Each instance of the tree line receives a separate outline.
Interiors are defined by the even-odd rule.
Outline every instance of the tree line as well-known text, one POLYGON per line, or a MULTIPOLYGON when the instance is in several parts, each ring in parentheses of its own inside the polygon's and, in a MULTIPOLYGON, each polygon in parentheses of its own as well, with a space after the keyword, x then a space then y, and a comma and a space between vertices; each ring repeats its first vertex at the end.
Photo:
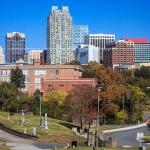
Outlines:
MULTIPOLYGON (((142 68, 130 71, 126 70, 118 73, 110 68, 107 68, 98 64, 95 62, 91 62, 87 65, 83 66, 84 70, 82 77, 85 78, 95 78, 98 86, 102 88, 98 93, 98 87, 94 87, 87 85, 79 85, 75 87, 72 91, 68 92, 52 90, 45 92, 41 98, 41 92, 37 89, 35 93, 32 96, 27 93, 22 92, 21 90, 25 85, 25 77, 22 71, 18 67, 11 70, 10 79, 10 83, 2 82, 0 84, 0 110, 4 111, 15 112, 20 110, 29 111, 33 112, 35 115, 39 115, 40 107, 40 101, 42 97, 42 114, 47 113, 49 117, 62 120, 70 121, 74 118, 78 119, 82 128, 87 124, 91 124, 93 119, 98 117, 99 115, 101 124, 124 124, 128 124, 142 122, 145 111, 149 110, 150 84, 150 67, 140 67, 142 68), (99 98, 99 106, 100 110, 98 116, 98 96, 99 98)), ((75 65, 75 62, 71 64, 75 65)))

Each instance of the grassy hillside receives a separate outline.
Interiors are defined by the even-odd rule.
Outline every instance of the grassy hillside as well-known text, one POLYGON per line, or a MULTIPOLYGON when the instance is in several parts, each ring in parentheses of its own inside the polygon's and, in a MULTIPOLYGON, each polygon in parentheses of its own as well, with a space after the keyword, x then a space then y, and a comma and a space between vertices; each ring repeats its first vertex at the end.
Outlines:
POLYGON ((0 112, 0 123, 1 123, 7 127, 11 128, 12 129, 20 132, 24 132, 25 128, 26 128, 27 134, 32 134, 32 130, 34 126, 35 127, 37 128, 37 133, 39 136, 38 141, 47 142, 64 143, 66 144, 67 143, 71 141, 71 140, 75 140, 80 139, 72 132, 71 128, 73 125, 73 124, 63 121, 53 119, 49 118, 48 119, 48 124, 49 130, 43 130, 39 127, 40 121, 39 116, 33 116, 33 117, 28 115, 28 116, 25 115, 26 124, 22 126, 20 124, 20 120, 21 116, 16 114, 9 119, 12 121, 8 121, 8 113, 4 112, 0 112))

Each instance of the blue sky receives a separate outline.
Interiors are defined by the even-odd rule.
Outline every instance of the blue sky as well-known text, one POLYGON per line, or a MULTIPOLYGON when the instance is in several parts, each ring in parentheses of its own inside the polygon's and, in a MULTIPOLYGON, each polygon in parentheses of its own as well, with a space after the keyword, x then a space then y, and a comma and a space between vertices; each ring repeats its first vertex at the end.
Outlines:
MULTIPOLYGON (((148 38, 150 41, 150 11, 149 13, 150 5, 150 0, 123 0, 125 1, 119 0, 63 0, 64 5, 68 5, 70 9, 71 14, 73 17, 73 24, 84 24, 89 26, 90 33, 112 33, 116 34, 117 39, 127 37, 131 37, 148 38)), ((46 48, 46 29, 47 17, 51 9, 51 5, 57 5, 61 6, 61 0, 0 0, 0 45, 5 46, 5 36, 7 32, 17 31, 20 32, 25 32, 27 38, 26 43, 27 48, 46 48)))

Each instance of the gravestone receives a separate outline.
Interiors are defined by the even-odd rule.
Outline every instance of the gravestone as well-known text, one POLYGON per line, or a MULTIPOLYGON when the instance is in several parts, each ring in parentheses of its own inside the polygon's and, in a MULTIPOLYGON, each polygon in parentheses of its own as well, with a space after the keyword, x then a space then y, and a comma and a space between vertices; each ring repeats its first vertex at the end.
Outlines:
POLYGON ((45 122, 44 117, 41 117, 41 123, 40 127, 43 128, 45 128, 45 124, 44 126, 45 122))
POLYGON ((47 131, 48 129, 48 123, 47 118, 47 114, 45 114, 45 118, 44 122, 45 120, 44 127, 47 131))
POLYGON ((36 132, 36 127, 33 127, 32 131, 32 135, 36 136, 37 135, 36 132))
POLYGON ((20 122, 21 126, 23 126, 25 122, 25 120, 24 113, 22 111, 20 122))
POLYGON ((27 131, 25 127, 24 132, 24 134, 27 134, 27 131))

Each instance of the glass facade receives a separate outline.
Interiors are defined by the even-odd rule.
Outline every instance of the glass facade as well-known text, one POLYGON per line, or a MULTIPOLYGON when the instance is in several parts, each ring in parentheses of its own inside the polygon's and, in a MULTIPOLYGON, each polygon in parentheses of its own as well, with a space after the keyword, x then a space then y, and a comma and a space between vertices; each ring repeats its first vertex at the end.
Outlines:
POLYGON ((6 62, 9 63, 14 63, 20 59, 24 59, 25 49, 25 35, 26 34, 17 32, 13 32, 11 33, 7 33, 6 38, 6 62))
POLYGON ((88 36, 89 30, 87 25, 74 25, 73 28, 73 41, 74 49, 78 48, 79 43, 80 44, 83 44, 84 42, 84 38, 87 34, 88 36))
POLYGON ((134 46, 134 62, 137 63, 149 63, 150 61, 150 43, 135 43, 134 46))

